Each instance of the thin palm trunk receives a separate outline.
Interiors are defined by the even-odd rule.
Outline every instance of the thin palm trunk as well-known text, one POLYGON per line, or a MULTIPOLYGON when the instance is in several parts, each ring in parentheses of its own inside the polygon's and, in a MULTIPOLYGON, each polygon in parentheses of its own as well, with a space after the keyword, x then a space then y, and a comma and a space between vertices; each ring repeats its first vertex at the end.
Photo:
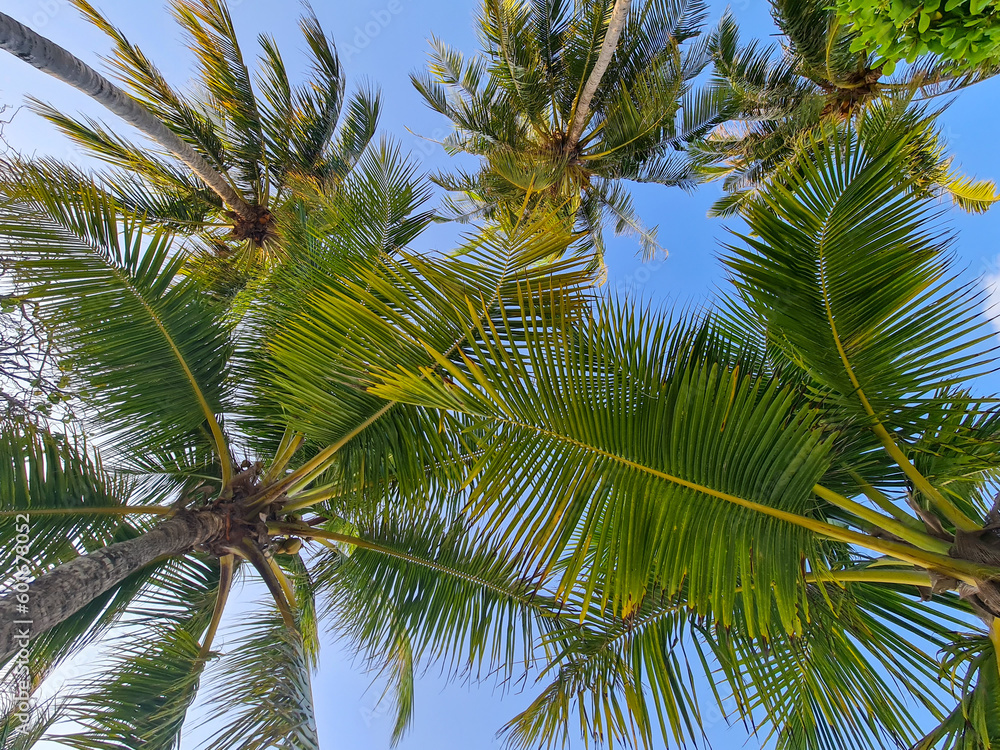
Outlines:
POLYGON ((242 219, 252 221, 255 217, 253 209, 235 190, 224 177, 212 168, 203 158, 144 107, 92 68, 60 46, 33 31, 0 11, 0 47, 42 71, 80 90, 144 133, 183 162, 242 219))
POLYGON ((567 147, 570 151, 576 147, 581 137, 590 113, 590 106, 603 77, 617 48, 618 42, 630 10, 631 0, 616 0, 601 49, 597 61, 580 94, 568 135, 567 147))
POLYGON ((27 645, 34 636, 45 632, 67 619, 103 593, 160 557, 179 555, 189 551, 195 546, 218 536, 223 528, 222 518, 210 513, 183 513, 160 524, 141 536, 111 545, 68 562, 43 575, 28 585, 25 592, 10 594, 0 600, 0 664, 27 645))

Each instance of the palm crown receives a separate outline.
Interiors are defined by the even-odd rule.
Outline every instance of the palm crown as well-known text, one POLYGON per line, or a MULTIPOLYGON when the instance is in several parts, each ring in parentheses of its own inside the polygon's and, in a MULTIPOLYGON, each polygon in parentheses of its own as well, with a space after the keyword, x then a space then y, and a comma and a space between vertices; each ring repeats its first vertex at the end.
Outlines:
POLYGON ((681 742, 698 736, 705 697, 693 675, 699 663, 736 698, 737 712, 773 729, 779 748, 839 748, 918 740, 918 726, 893 693, 902 683, 941 720, 919 747, 964 747, 963 742, 994 740, 998 556, 991 491, 998 445, 995 403, 965 391, 963 380, 991 363, 977 319, 978 295, 952 281, 946 244, 927 225, 935 209, 899 178, 906 143, 869 144, 848 128, 813 141, 798 165, 746 206, 750 233, 733 244, 727 260, 740 300, 706 316, 683 317, 591 298, 579 260, 539 266, 572 241, 548 223, 484 229, 456 258, 420 258, 382 240, 407 222, 425 193, 401 204, 412 172, 389 152, 363 162, 344 186, 280 229, 298 259, 270 276, 259 305, 234 328, 216 298, 199 293, 197 278, 176 276, 184 261, 163 229, 149 234, 108 196, 28 181, 6 186, 2 235, 20 256, 21 282, 63 337, 114 471, 105 470, 73 445, 23 427, 5 429, 7 515, 28 512, 38 525, 31 558, 42 570, 98 547, 195 527, 195 547, 149 561, 32 642, 33 675, 38 679, 76 647, 118 622, 141 627, 143 636, 65 710, 88 729, 63 741, 93 748, 112 735, 128 746, 171 746, 193 697, 234 575, 257 571, 277 604, 248 623, 214 672, 220 703, 234 710, 214 746, 262 747, 282 736, 315 745, 307 678, 323 613, 370 655, 388 661, 405 725, 412 699, 411 668, 423 658, 445 657, 457 672, 490 664, 506 676, 535 664, 545 681, 535 700, 506 727, 515 748, 559 744, 575 724, 599 741, 648 744, 657 729, 681 742), (940 670, 955 670, 958 707, 946 705, 940 670))
POLYGON ((638 235, 648 256, 657 248, 655 233, 642 227, 621 181, 653 182, 690 188, 694 183, 681 149, 685 142, 703 133, 715 122, 718 102, 712 90, 694 90, 693 83, 709 61, 706 39, 699 33, 706 7, 698 2, 638 2, 627 15, 609 63, 588 103, 580 96, 593 73, 613 16, 623 4, 597 0, 586 2, 507 2, 484 0, 478 19, 482 53, 470 58, 434 39, 429 71, 412 79, 430 107, 450 118, 456 130, 443 143, 449 153, 469 153, 483 158, 479 171, 438 175, 437 182, 462 197, 449 205, 450 215, 461 217, 483 213, 493 217, 515 216, 542 203, 566 217, 588 236, 599 259, 603 253, 601 228, 609 216, 618 231, 638 235), (579 122, 582 130, 573 134, 573 124, 579 122))
MULTIPOLYGON (((2 236, 5 250, 17 252, 18 293, 38 303, 40 316, 52 326, 83 394, 87 429, 100 436, 102 463, 92 448, 23 422, 5 424, 3 446, 4 514, 30 513, 34 535, 30 553, 34 571, 85 569, 110 545, 127 559, 141 548, 151 554, 88 600, 82 610, 49 616, 44 576, 33 584, 36 632, 29 659, 32 688, 70 654, 110 629, 124 628, 132 645, 118 651, 103 673, 13 740, 44 731, 57 717, 75 719, 83 728, 60 739, 69 746, 174 747, 211 650, 233 582, 253 569, 268 587, 275 603, 242 624, 227 657, 215 667, 218 699, 230 713, 211 746, 253 748, 289 741, 301 748, 318 745, 307 672, 316 664, 320 615, 331 615, 362 652, 389 670, 399 702, 398 737, 411 711, 413 669, 424 659, 447 656, 459 673, 471 669, 511 674, 536 637, 569 619, 523 557, 509 555, 488 533, 471 528, 460 513, 461 477, 470 449, 448 415, 367 394, 365 369, 376 363, 435 364, 424 346, 440 349, 477 329, 515 321, 518 301, 528 292, 547 311, 549 296, 565 303, 591 279, 578 265, 539 267, 538 260, 558 253, 568 237, 524 226, 515 236, 493 231, 471 240, 460 260, 432 260, 403 251, 403 241, 427 221, 417 209, 428 196, 409 165, 392 149, 370 154, 332 193, 312 193, 308 208, 280 228, 294 262, 280 266, 259 290, 260 304, 234 321, 232 308, 203 285, 203 277, 181 274, 194 248, 131 213, 110 194, 28 174, 3 186, 2 236), (497 624, 507 620, 527 640, 509 639, 497 624), (380 346, 361 331, 395 330, 380 346), (322 544, 305 552, 303 538, 322 544)), ((18 575, 14 545, 3 569, 18 575)), ((13 709, 7 719, 8 730, 19 721, 13 709)))
MULTIPOLYGON (((717 84, 727 92, 726 122, 699 143, 696 150, 699 173, 711 178, 723 177, 727 195, 712 208, 716 214, 730 214, 780 166, 791 158, 809 134, 821 128, 842 127, 848 119, 861 115, 872 102, 892 100, 903 109, 916 97, 922 99, 956 91, 979 80, 979 73, 955 74, 931 58, 901 68, 891 76, 870 54, 850 50, 855 34, 837 21, 836 12, 814 0, 774 0, 771 13, 783 36, 780 51, 761 47, 756 41, 742 46, 734 19, 725 17, 711 43, 717 84)), ((974 181, 952 170, 940 138, 926 112, 915 107, 913 115, 914 127, 926 131, 922 144, 912 144, 922 155, 914 160, 928 167, 915 177, 927 188, 948 195, 966 210, 983 211, 998 199, 992 183, 974 181)))
POLYGON ((187 36, 197 61, 196 98, 175 89, 147 56, 86 0, 72 0, 85 17, 110 37, 114 50, 108 61, 129 95, 155 115, 218 171, 250 208, 247 218, 227 208, 220 197, 179 167, 169 154, 150 150, 114 133, 99 122, 74 118, 36 101, 33 107, 94 156, 119 168, 101 176, 122 205, 145 214, 150 222, 161 222, 185 231, 205 230, 223 256, 242 244, 249 251, 262 247, 275 231, 273 216, 302 183, 327 189, 344 178, 364 152, 375 132, 380 107, 378 93, 364 89, 345 99, 344 75, 334 46, 311 11, 300 22, 308 56, 311 79, 295 85, 274 39, 261 34, 258 73, 252 74, 241 49, 229 11, 222 0, 175 0, 172 13, 187 36))

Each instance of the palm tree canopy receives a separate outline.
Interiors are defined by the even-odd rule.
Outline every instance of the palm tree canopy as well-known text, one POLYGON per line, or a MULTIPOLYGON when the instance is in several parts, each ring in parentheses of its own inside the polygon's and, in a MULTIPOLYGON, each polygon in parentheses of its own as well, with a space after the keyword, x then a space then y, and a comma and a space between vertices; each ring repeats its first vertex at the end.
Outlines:
MULTIPOLYGON (((657 733, 680 743, 699 738, 706 702, 734 694, 739 714, 771 733, 781 748, 858 748, 920 739, 919 724, 896 699, 902 684, 942 722, 929 737, 956 742, 991 736, 988 704, 997 655, 991 632, 975 632, 976 617, 995 619, 1000 561, 989 525, 998 446, 996 403, 964 391, 966 378, 992 365, 976 315, 978 296, 954 281, 945 239, 933 229, 935 209, 901 167, 913 154, 906 140, 873 141, 836 129, 815 140, 800 162, 746 205, 751 234, 736 238, 727 260, 740 300, 709 315, 681 316, 594 298, 582 260, 539 261, 561 255, 574 239, 556 217, 483 228, 454 257, 420 256, 397 242, 415 234, 426 195, 410 166, 391 148, 367 155, 337 190, 302 195, 309 204, 279 227, 296 262, 279 265, 236 325, 214 295, 197 296, 199 278, 178 273, 192 248, 137 219, 100 188, 26 182, 5 187, 0 236, 15 256, 19 293, 35 301, 68 352, 104 456, 17 425, 5 429, 5 513, 27 512, 54 526, 30 552, 40 570, 79 555, 78 536, 95 544, 140 536, 158 514, 226 512, 240 533, 142 569, 31 645, 34 684, 82 644, 121 624, 142 632, 60 710, 83 728, 62 740, 73 747, 171 746, 196 695, 231 580, 256 573, 276 598, 248 619, 213 671, 212 700, 231 709, 214 747, 262 747, 289 735, 306 747, 317 743, 308 678, 327 622, 383 667, 398 708, 397 737, 412 713, 414 668, 442 659, 451 673, 537 674, 537 698, 505 728, 512 747, 554 747, 580 730, 600 743, 648 745, 657 733), (951 705, 938 677, 941 669, 958 670, 951 705), (705 694, 699 671, 720 687, 705 694), (69 470, 81 487, 64 492, 69 470)), ((4 549, 17 549, 10 525, 3 525, 4 549)))
MULTIPOLYGON (((714 213, 724 215, 734 213, 742 200, 759 187, 773 171, 789 159, 816 128, 843 126, 848 120, 863 113, 871 104, 893 102, 901 110, 914 100, 950 93, 981 80, 986 73, 955 73, 933 59, 923 59, 890 73, 870 53, 855 50, 856 32, 839 21, 834 10, 812 0, 774 0, 771 13, 783 36, 779 48, 763 48, 755 41, 743 46, 733 17, 725 17, 712 41, 716 85, 727 91, 726 121, 696 147, 698 171, 707 178, 724 178, 723 187, 729 193, 712 208, 714 213)), ((915 126, 928 131, 924 160, 931 167, 921 180, 954 199, 965 210, 984 211, 998 199, 994 186, 933 166, 947 161, 939 135, 932 132, 929 119, 915 126)), ((915 104, 914 122, 927 113, 915 104)))
MULTIPOLYGON (((265 748, 294 735, 298 747, 318 745, 308 674, 316 663, 321 626, 333 625, 378 666, 388 663, 399 708, 398 737, 412 714, 413 672, 429 659, 447 659, 457 674, 470 670, 515 676, 536 658, 535 638, 569 617, 534 577, 529 560, 509 555, 462 519, 460 485, 466 444, 439 424, 446 416, 367 395, 355 358, 433 364, 420 341, 440 349, 487 318, 513 320, 518 299, 532 290, 545 310, 547 297, 587 287, 592 277, 577 265, 539 267, 538 260, 560 253, 571 239, 548 224, 473 237, 456 259, 424 258, 401 249, 426 223, 419 209, 428 195, 411 165, 389 146, 367 155, 336 189, 303 191, 304 205, 280 228, 295 261, 278 266, 257 294, 268 305, 247 310, 234 322, 231 306, 202 285, 203 277, 183 273, 200 237, 180 238, 136 215, 109 193, 53 170, 46 181, 35 171, 3 184, 0 236, 15 273, 16 295, 38 305, 37 315, 51 326, 79 392, 87 430, 100 436, 100 450, 59 438, 27 423, 4 425, 4 514, 27 513, 37 526, 30 553, 32 575, 118 541, 141 540, 159 516, 227 513, 226 534, 182 555, 152 561, 97 597, 71 618, 33 639, 30 651, 30 689, 70 655, 107 632, 128 632, 131 646, 117 651, 95 675, 13 740, 43 734, 56 715, 76 721, 79 730, 59 740, 70 747, 174 747, 207 665, 217 657, 210 647, 232 581, 256 571, 279 601, 246 621, 220 661, 211 694, 228 712, 213 747, 265 748), (363 313, 373 304, 405 338, 379 343, 358 331, 316 348, 309 327, 328 318, 370 326, 384 322, 363 313), (283 390, 316 357, 333 356, 318 382, 283 390), (306 556, 301 539, 321 539, 323 546, 306 556), (504 621, 525 634, 522 641, 507 638, 504 621), (231 513, 245 507, 249 527, 231 513)), ((20 721, 12 706, 4 706, 8 730, 20 721)), ((7 675, 20 666, 7 656, 7 675)))
POLYGON ((585 113, 578 113, 582 90, 591 75, 608 28, 613 3, 602 1, 506 2, 484 0, 478 20, 482 52, 470 58, 434 38, 429 69, 412 80, 431 108, 447 116, 456 129, 443 143, 448 153, 469 153, 483 158, 479 172, 437 176, 438 183, 466 198, 449 204, 449 216, 466 217, 470 214, 517 215, 540 200, 588 233, 599 258, 603 253, 600 228, 609 216, 619 231, 639 235, 647 256, 656 250, 655 234, 642 227, 620 182, 626 180, 692 187, 694 182, 680 148, 714 124, 719 102, 714 89, 694 89, 694 81, 709 62, 707 39, 700 33, 706 7, 698 2, 635 2, 626 18, 618 44, 585 113), (584 124, 580 140, 571 144, 570 125, 580 115, 584 124))
MULTIPOLYGON (((597 717, 632 705, 631 716, 664 720, 668 739, 684 732, 699 703, 654 642, 686 645, 689 667, 713 661, 743 714, 786 749, 883 746, 962 747, 996 740, 989 693, 998 660, 994 641, 1000 549, 993 530, 998 418, 994 398, 977 398, 964 389, 967 379, 995 364, 978 314, 980 294, 955 280, 946 235, 933 228, 938 213, 903 167, 912 154, 906 138, 871 142, 849 127, 814 138, 798 163, 746 205, 749 232, 731 246, 727 260, 739 296, 709 319, 673 317, 642 308, 602 304, 579 330, 537 319, 519 348, 508 347, 509 328, 477 336, 462 364, 438 356, 440 374, 394 367, 375 372, 377 395, 465 414, 484 439, 474 467, 471 506, 508 543, 559 577, 559 590, 568 602, 600 602, 621 617, 635 675, 648 681, 649 693, 622 677, 611 689, 606 651, 566 660, 538 700, 510 726, 518 747, 536 747, 578 699, 597 717), (893 691, 901 684, 942 723, 926 739, 893 691), (948 706, 938 677, 944 669, 957 670, 955 702, 948 706), (976 614, 988 627, 975 633, 976 614)), ((629 738, 630 726, 594 719, 589 726, 603 737, 629 738)))
POLYGON ((196 90, 202 92, 197 97, 174 89, 151 60, 87 0, 73 0, 83 15, 110 38, 114 47, 107 61, 127 92, 221 173, 254 210, 252 220, 244 221, 227 211, 215 194, 205 189, 165 154, 131 142, 96 121, 71 117, 37 100, 33 107, 92 155, 118 168, 102 177, 122 205, 176 229, 204 229, 222 246, 231 240, 261 245, 275 233, 272 215, 289 198, 297 179, 330 185, 342 180, 361 156, 374 134, 380 107, 379 94, 365 88, 346 98, 344 76, 334 45, 311 10, 299 21, 308 56, 310 78, 295 85, 273 38, 262 34, 259 41, 261 51, 254 74, 240 46, 228 8, 222 0, 177 0, 172 3, 173 14, 189 42, 197 62, 196 90))

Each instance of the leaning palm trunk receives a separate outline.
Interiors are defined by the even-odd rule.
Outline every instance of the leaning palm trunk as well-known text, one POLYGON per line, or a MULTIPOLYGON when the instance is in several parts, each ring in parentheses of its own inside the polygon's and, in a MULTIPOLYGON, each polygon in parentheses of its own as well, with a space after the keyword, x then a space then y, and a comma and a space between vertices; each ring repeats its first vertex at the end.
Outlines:
POLYGON ((33 635, 43 633, 62 622, 133 573, 160 557, 182 554, 218 535, 222 528, 221 517, 211 513, 183 513, 162 523, 141 536, 105 547, 91 554, 81 556, 56 568, 32 582, 25 593, 9 595, 0 600, 0 663, 26 644, 33 635))
POLYGON ((616 0, 605 37, 596 63, 582 90, 568 134, 567 147, 571 150, 578 144, 589 116, 590 106, 613 56, 630 10, 631 0, 616 0))
POLYGON ((256 217, 251 207, 234 189, 221 174, 216 171, 197 153, 144 107, 92 68, 60 46, 34 32, 4 13, 0 13, 0 47, 42 71, 69 84, 91 97, 141 131, 173 154, 186 165, 235 212, 244 220, 252 220, 256 217))

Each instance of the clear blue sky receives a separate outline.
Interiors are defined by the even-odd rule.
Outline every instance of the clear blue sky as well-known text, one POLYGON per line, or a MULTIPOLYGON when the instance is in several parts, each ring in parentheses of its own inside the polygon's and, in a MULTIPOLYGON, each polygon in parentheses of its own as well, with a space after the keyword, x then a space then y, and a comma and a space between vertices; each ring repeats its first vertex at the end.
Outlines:
MULTIPOLYGON (((430 171, 449 166, 441 148, 419 137, 441 138, 448 123, 425 107, 409 83, 408 74, 423 65, 431 34, 471 53, 476 47, 472 20, 476 0, 430 3, 411 0, 355 0, 349 3, 313 0, 315 10, 340 47, 351 85, 367 78, 383 88, 385 105, 381 131, 399 139, 430 171)), ((663 304, 699 304, 725 283, 716 255, 726 233, 723 222, 706 218, 706 210, 719 192, 711 185, 692 195, 659 186, 637 186, 634 193, 637 210, 647 223, 659 225, 660 241, 670 252, 668 260, 641 265, 631 241, 611 239, 608 247, 609 285, 663 304)), ((433 667, 417 688, 415 726, 399 746, 405 750, 478 749, 497 747, 494 732, 531 698, 531 684, 525 693, 501 697, 488 686, 444 686, 433 667)), ((392 719, 375 705, 382 690, 333 646, 327 647, 314 689, 324 747, 387 748, 392 719)), ((964 169, 983 178, 1000 179, 1000 155, 995 134, 1000 97, 1000 78, 963 92, 941 119, 952 151, 964 169)), ((96 4, 154 59, 175 83, 185 83, 192 65, 175 27, 158 0, 95 0, 96 4)), ((64 0, 3 0, 3 10, 91 62, 108 48, 103 37, 83 23, 64 0)), ((263 30, 275 36, 290 60, 301 47, 296 28, 297 4, 264 0, 229 0, 247 55, 254 49, 254 36, 263 30)), ((6 55, 0 55, 0 103, 19 104, 28 92, 64 109, 104 116, 88 99, 6 55)), ((955 249, 971 277, 1000 276, 1000 208, 983 217, 952 212, 953 225, 960 230, 955 249)), ((30 112, 20 112, 6 131, 9 142, 23 152, 79 159, 71 147, 30 112)), ((765 37, 775 32, 766 0, 739 0, 730 8, 743 26, 744 38, 765 37)), ((729 730, 720 718, 707 729, 716 748, 759 747, 739 725, 729 730)), ((711 20, 716 21, 726 6, 720 2, 711 7, 711 20)), ((1000 391, 1000 382, 993 380, 983 385, 1000 391)), ((446 231, 430 237, 444 243, 446 231)), ((261 593, 246 591, 243 600, 261 593)), ((183 748, 194 747, 193 735, 183 748)))

